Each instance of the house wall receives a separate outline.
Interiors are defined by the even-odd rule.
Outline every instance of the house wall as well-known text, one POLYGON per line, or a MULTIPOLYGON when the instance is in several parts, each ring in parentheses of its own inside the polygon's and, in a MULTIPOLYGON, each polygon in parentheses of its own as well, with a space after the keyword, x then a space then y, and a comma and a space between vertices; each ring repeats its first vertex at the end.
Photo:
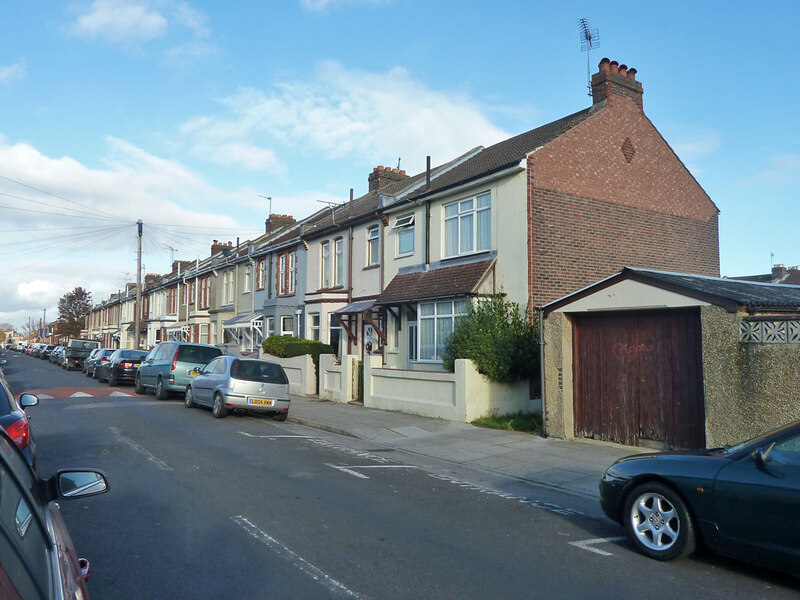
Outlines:
POLYGON ((626 266, 719 276, 718 210, 646 116, 633 101, 615 99, 614 105, 601 108, 590 118, 528 157, 529 264, 530 296, 534 304, 542 305, 613 274, 626 266))
POLYGON ((706 434, 708 447, 713 447, 740 442, 800 418, 800 343, 748 343, 739 341, 739 324, 745 315, 728 313, 717 307, 705 307, 701 311, 704 377, 706 404, 706 434))

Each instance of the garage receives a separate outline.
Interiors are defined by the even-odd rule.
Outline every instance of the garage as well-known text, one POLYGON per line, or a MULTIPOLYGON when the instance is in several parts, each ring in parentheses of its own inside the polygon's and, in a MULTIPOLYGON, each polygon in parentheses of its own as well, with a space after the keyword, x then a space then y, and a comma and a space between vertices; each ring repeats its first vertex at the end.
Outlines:
POLYGON ((699 310, 695 309, 614 313, 598 313, 576 316, 573 323, 575 435, 625 444, 662 448, 704 447, 705 443, 699 310))
POLYGON ((641 269, 626 268, 616 274, 541 307, 544 435, 569 439, 587 439, 657 449, 717 447, 734 444, 800 418, 800 287, 641 269))

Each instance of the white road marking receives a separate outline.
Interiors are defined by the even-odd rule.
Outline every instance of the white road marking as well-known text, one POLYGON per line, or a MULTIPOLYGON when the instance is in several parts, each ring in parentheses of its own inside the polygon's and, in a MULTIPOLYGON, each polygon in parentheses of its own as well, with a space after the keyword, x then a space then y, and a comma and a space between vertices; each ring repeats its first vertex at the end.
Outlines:
POLYGON ((294 552, 260 529, 245 517, 240 515, 230 518, 253 537, 271 549, 322 585, 332 594, 337 597, 360 598, 358 594, 349 589, 341 583, 330 577, 317 567, 311 564, 294 552))
POLYGON ((613 556, 613 553, 607 552, 594 547, 593 546, 597 544, 614 542, 624 540, 624 537, 611 537, 609 538, 597 538, 586 540, 573 542, 569 542, 569 544, 584 550, 604 556, 613 556))
POLYGON ((36 394, 39 399, 41 400, 45 400, 54 399, 54 397, 50 395, 44 394, 36 394))
POLYGON ((368 479, 369 477, 365 475, 352 470, 346 467, 342 466, 333 465, 328 463, 324 463, 328 466, 341 471, 352 475, 356 477, 364 479, 368 479))
POLYGON ((115 396, 132 397, 132 394, 127 393, 119 391, 115 391, 111 393, 110 396, 115 396))
POLYGON ((291 438, 307 439, 311 439, 312 436, 290 435, 256 435, 241 431, 239 433, 244 436, 252 438, 263 439, 291 438))
POLYGON ((448 476, 429 473, 428 476, 444 481, 448 481, 462 488, 472 490, 489 495, 497 496, 504 499, 512 500, 541 509, 567 516, 571 516, 582 515, 582 512, 550 503, 506 493, 501 492, 472 483, 457 480, 448 476))
POLYGON ((69 396, 70 397, 93 397, 92 395, 84 392, 76 392, 69 396))
POLYGON ((160 469, 168 471, 174 470, 166 463, 137 443, 123 435, 119 429, 115 427, 110 427, 110 429, 115 435, 120 440, 131 447, 132 449, 141 454, 160 469))
POLYGON ((356 471, 356 469, 378 469, 397 468, 416 469, 417 467, 413 465, 350 465, 346 466, 342 465, 335 465, 328 463, 324 463, 328 466, 363 479, 368 479, 369 477, 356 471))

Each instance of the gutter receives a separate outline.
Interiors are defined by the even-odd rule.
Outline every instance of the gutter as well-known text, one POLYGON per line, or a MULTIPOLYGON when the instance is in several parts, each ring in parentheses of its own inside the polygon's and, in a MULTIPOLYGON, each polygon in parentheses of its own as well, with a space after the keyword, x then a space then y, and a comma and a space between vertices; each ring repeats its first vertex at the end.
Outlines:
POLYGON ((543 335, 543 310, 542 306, 537 308, 539 315, 539 328, 540 364, 541 399, 542 403, 542 437, 547 437, 546 420, 546 412, 545 391, 546 387, 545 382, 545 371, 544 367, 545 361, 545 345, 543 335))
POLYGON ((462 190, 499 179, 506 176, 527 170, 527 161, 524 159, 514 165, 478 178, 447 188, 442 189, 430 194, 425 194, 421 195, 414 200, 418 205, 427 200, 432 200, 440 198, 462 190))

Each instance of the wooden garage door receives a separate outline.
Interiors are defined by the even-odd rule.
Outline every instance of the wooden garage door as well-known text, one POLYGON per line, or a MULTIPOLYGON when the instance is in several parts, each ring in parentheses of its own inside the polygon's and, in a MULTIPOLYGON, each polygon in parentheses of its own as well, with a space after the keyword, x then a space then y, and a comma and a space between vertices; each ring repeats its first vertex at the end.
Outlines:
POLYGON ((661 443, 670 448, 692 448, 705 446, 699 310, 695 309, 683 310, 611 313, 575 316, 574 324, 574 394, 575 432, 577 436, 596 438, 631 445, 651 445, 661 443))

